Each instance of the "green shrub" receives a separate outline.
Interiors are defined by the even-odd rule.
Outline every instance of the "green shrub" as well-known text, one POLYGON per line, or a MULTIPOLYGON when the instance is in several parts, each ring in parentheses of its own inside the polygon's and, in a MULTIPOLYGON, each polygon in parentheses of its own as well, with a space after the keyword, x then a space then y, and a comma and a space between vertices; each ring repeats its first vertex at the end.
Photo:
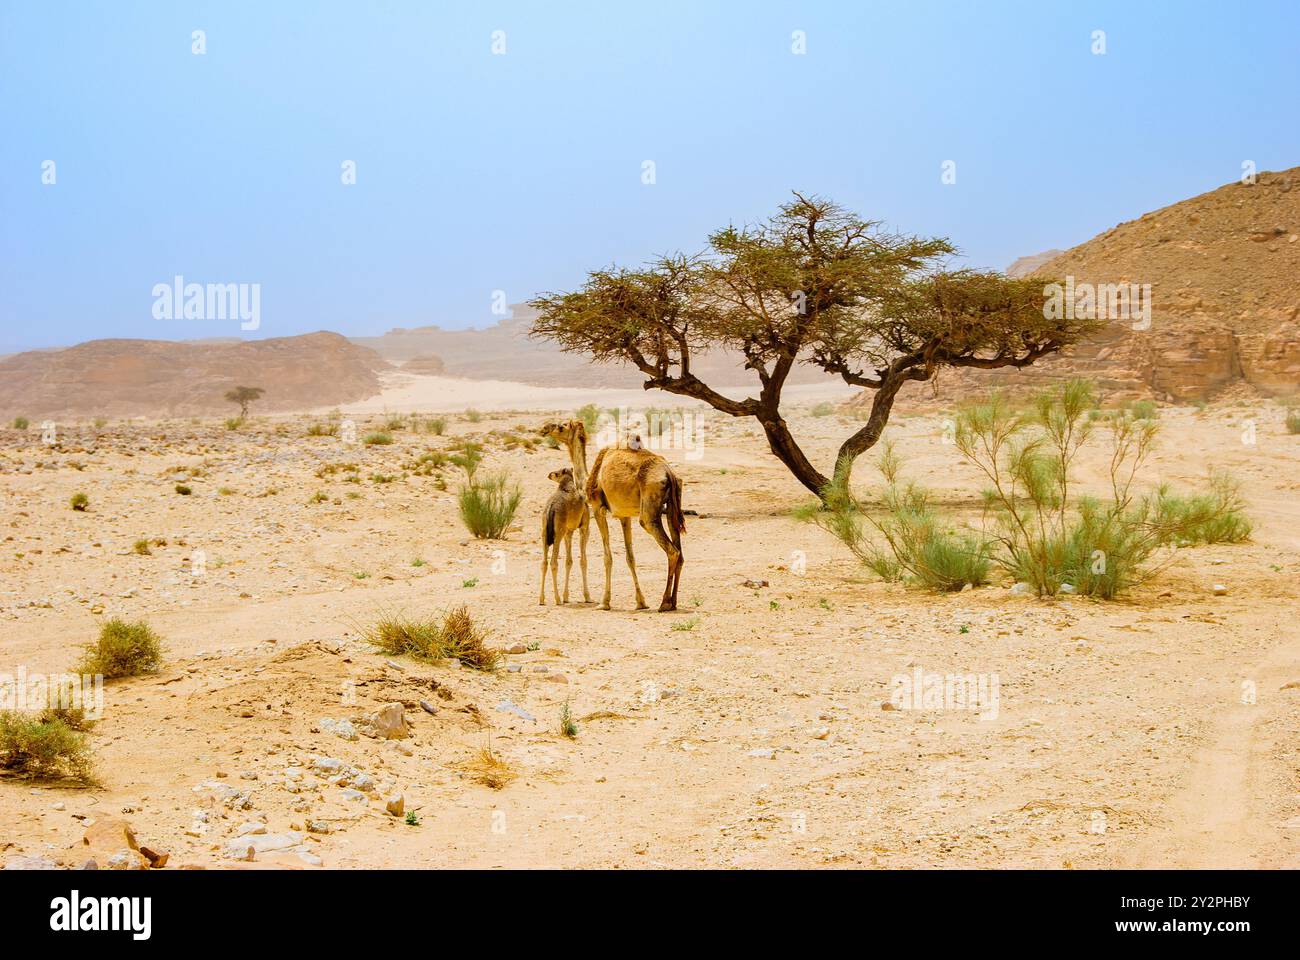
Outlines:
POLYGON ((1039 395, 1029 413, 1014 414, 998 396, 963 409, 958 415, 955 442, 962 457, 979 468, 989 483, 984 495, 986 513, 995 525, 994 538, 1001 549, 994 559, 1019 581, 1029 584, 1039 596, 1057 594, 1067 583, 1071 591, 1108 600, 1150 577, 1161 565, 1153 560, 1162 547, 1201 542, 1226 542, 1244 539, 1251 530, 1235 485, 1226 475, 1215 476, 1208 494, 1180 498, 1164 487, 1140 496, 1133 489, 1134 478, 1153 449, 1158 428, 1152 412, 1136 409, 1096 417, 1092 386, 1076 379, 1039 395), (1070 472, 1076 456, 1098 425, 1109 431, 1109 497, 1072 497, 1070 472))
POLYGON ((305 434, 310 437, 337 437, 340 429, 338 423, 318 423, 310 424, 305 434))
POLYGON ((18 416, 13 420, 12 425, 14 429, 23 431, 27 430, 30 424, 28 418, 22 416, 18 416))
POLYGON ((460 515, 467 528, 478 539, 501 539, 512 521, 521 499, 521 489, 505 472, 487 477, 481 481, 471 481, 461 487, 458 496, 460 515))
POLYGON ((598 424, 600 411, 598 406, 593 403, 589 403, 575 411, 575 417, 583 422, 584 426, 589 437, 594 436, 598 424))
POLYGON ((822 402, 815 405, 811 411, 811 416, 819 418, 829 416, 835 412, 835 405, 829 402, 822 402))
POLYGON ((445 417, 438 416, 426 419, 425 424, 426 431, 432 435, 437 436, 442 436, 446 428, 447 421, 445 417))
POLYGON ((88 508, 89 502, 88 496, 83 492, 78 492, 73 495, 70 500, 71 509, 78 512, 83 512, 88 508))
POLYGON ((238 431, 243 425, 245 421, 241 418, 229 418, 224 421, 225 428, 229 431, 238 431))
POLYGON ((464 416, 468 422, 476 424, 482 421, 483 417, 483 414, 475 409, 471 408, 465 411, 464 416))
POLYGON ((49 710, 39 715, 18 711, 0 711, 0 767, 18 774, 39 779, 69 779, 85 783, 93 782, 92 764, 86 736, 55 713, 49 710))
POLYGON ((98 641, 88 645, 77 667, 78 672, 91 675, 102 675, 106 680, 158 672, 162 663, 162 643, 158 635, 143 621, 128 623, 119 618, 113 618, 101 627, 98 641))
POLYGON ((178 483, 174 488, 176 493, 182 496, 187 496, 192 495, 192 488, 187 485, 178 483))
POLYGON ((876 517, 863 510, 848 489, 845 470, 837 470, 836 477, 826 489, 825 509, 805 515, 838 539, 869 569, 887 581, 903 580, 940 592, 958 591, 968 584, 979 585, 987 583, 991 560, 987 543, 973 531, 958 533, 942 524, 932 509, 927 491, 914 482, 899 481, 900 462, 891 443, 886 443, 877 465, 886 481, 882 496, 883 508, 876 517))
POLYGON ((134 542, 132 549, 135 554, 146 556, 151 555, 151 551, 150 542, 146 539, 141 539, 134 542))
POLYGON ((1288 433, 1293 435, 1300 434, 1300 408, 1288 408, 1286 412, 1285 425, 1288 433))
POLYGON ((467 483, 473 485, 477 469, 484 457, 484 449, 481 444, 471 441, 462 441, 451 455, 447 456, 447 461, 462 468, 466 475, 467 483))
POLYGON ((392 437, 388 433, 380 432, 373 432, 366 435, 363 439, 363 443, 367 445, 388 445, 393 443, 392 437))
POLYGON ((1133 402, 1128 409, 1131 414, 1135 419, 1142 420, 1154 420, 1158 418, 1159 412, 1157 407, 1154 401, 1144 399, 1133 402))

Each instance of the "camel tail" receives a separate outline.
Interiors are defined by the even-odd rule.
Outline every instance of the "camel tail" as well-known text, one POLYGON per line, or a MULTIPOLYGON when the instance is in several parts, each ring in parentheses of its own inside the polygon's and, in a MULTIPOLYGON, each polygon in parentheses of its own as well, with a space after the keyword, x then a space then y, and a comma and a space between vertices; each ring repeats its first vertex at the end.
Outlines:
POLYGON ((669 522, 669 526, 674 546, 680 549, 681 545, 681 533, 685 532, 685 525, 681 502, 682 496, 682 480, 674 473, 669 474, 669 488, 666 506, 669 522))

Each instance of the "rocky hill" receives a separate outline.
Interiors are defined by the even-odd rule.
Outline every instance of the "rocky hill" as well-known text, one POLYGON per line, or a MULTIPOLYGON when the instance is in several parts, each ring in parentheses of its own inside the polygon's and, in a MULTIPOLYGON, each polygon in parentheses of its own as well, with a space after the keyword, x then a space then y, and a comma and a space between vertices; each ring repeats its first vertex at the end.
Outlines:
POLYGON ((1021 371, 945 372, 937 393, 950 397, 989 385, 1032 386, 1063 376, 1094 377, 1110 397, 1146 397, 1181 402, 1209 399, 1228 388, 1270 396, 1291 396, 1300 391, 1300 167, 1284 171, 1260 173, 1255 184, 1234 183, 1124 222, 1036 267, 1031 273, 1048 279, 1074 278, 1075 284, 1150 284, 1150 322, 1113 318, 1099 336, 1068 353, 1021 371))
POLYGON ((334 405, 363 399, 379 392, 379 372, 390 367, 379 355, 334 333, 320 332, 301 336, 249 341, 185 342, 115 339, 91 341, 61 350, 24 352, 0 360, 0 416, 28 418, 86 416, 189 416, 231 414, 237 412, 223 394, 238 385, 262 387, 266 393, 253 409, 269 412, 334 405))

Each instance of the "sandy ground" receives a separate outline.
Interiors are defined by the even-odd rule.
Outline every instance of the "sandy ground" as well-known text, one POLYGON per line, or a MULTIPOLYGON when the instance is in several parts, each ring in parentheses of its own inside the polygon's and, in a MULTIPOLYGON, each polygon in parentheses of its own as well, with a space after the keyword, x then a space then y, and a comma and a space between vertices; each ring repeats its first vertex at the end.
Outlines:
MULTIPOLYGON (((693 399, 637 389, 594 389, 576 386, 569 388, 547 387, 502 380, 478 380, 391 372, 380 375, 382 391, 374 397, 337 408, 344 416, 435 411, 459 412, 470 410, 497 412, 519 411, 546 412, 559 416, 570 416, 575 409, 589 403, 605 408, 644 409, 648 407, 692 409, 712 412, 706 405, 693 399)), ((783 393, 787 401, 796 404, 827 402, 839 404, 848 400, 858 391, 841 382, 829 380, 823 383, 790 385, 783 393)), ((743 398, 754 391, 743 387, 721 387, 718 392, 734 398, 743 398)), ((334 411, 322 408, 310 413, 320 416, 334 411)))
MULTIPOLYGON (((922 867, 1299 866, 1300 592, 1300 437, 1285 435, 1278 406, 1163 411, 1164 440, 1145 478, 1192 488, 1213 464, 1241 478, 1257 527, 1251 543, 1184 550, 1165 572, 1121 602, 1013 597, 1003 584, 943 597, 876 581, 824 533, 789 516, 808 497, 769 454, 754 424, 715 417, 700 457, 665 453, 686 479, 685 565, 678 613, 633 612, 630 581, 615 531, 614 608, 538 606, 538 515, 564 451, 506 442, 538 425, 542 412, 451 418, 446 437, 399 429, 391 446, 348 446, 333 437, 304 437, 310 417, 261 418, 236 434, 211 421, 64 425, 61 448, 44 447, 37 430, 0 432, 0 491, 8 524, 0 557, 0 673, 66 670, 106 617, 146 618, 168 642, 163 673, 109 684, 103 718, 90 734, 101 784, 88 790, 0 777, 0 859, 36 854, 70 866, 84 861, 87 823, 124 815, 142 838, 171 851, 170 866, 218 865, 241 828, 273 847, 245 866, 586 867, 922 867), (503 645, 529 648, 492 676, 452 665, 388 660, 359 638, 382 611, 428 614, 464 603, 503 645), (505 541, 470 540, 455 513, 455 479, 403 475, 411 455, 472 435, 488 443, 486 469, 509 468, 523 480, 524 502, 505 541), (885 709, 895 677, 916 671, 997 678, 997 711, 885 709), (358 718, 391 701, 403 702, 413 736, 404 741, 342 740, 320 721, 358 718), (479 783, 466 764, 487 745, 516 775, 500 790, 479 783), (311 764, 324 756, 355 768, 345 787, 311 764), (413 826, 385 812, 385 798, 399 792, 421 822, 413 826), (347 461, 358 464, 359 484, 318 470, 347 461), (557 732, 566 701, 580 729, 572 741, 557 732), (148 557, 130 552, 138 538, 166 538, 148 557), (1258 443, 1240 443, 1244 419, 1256 419, 1258 443), (87 513, 67 508, 74 491, 89 494, 87 513), (183 473, 194 495, 173 491, 183 473), (190 572, 199 549, 207 571, 190 572)), ((953 507, 970 508, 980 483, 943 440, 940 415, 897 415, 890 428, 908 467, 953 507)), ((362 434, 380 425, 374 409, 570 408, 588 397, 521 387, 489 398, 480 386, 475 397, 402 390, 349 410, 362 434)), ((803 409, 794 428, 823 465, 853 422, 803 409)), ((656 546, 638 529, 634 539, 645 594, 656 601, 665 568, 656 546)), ((598 598, 603 578, 598 534, 592 533, 589 582, 598 598)), ((1080 475, 1098 480, 1101 457, 1091 453, 1080 475)))

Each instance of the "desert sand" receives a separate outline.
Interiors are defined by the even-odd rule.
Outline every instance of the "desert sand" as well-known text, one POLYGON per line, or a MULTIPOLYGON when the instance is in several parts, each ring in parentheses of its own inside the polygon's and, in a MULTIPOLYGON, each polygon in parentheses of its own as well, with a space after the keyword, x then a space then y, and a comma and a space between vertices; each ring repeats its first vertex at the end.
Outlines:
MULTIPOLYGON (((90 734, 100 785, 87 789, 0 778, 0 859, 39 855, 72 867, 85 860, 87 826, 122 817, 175 867, 1038 867, 1300 867, 1300 802, 1295 733, 1300 724, 1300 437, 1286 435, 1276 403, 1162 409, 1162 442, 1143 479, 1192 488, 1216 465, 1240 477, 1256 531, 1248 544, 1183 549, 1162 573, 1121 601, 1012 596, 1006 582, 943 597, 875 580, 830 536, 790 515, 808 496, 768 452, 756 425, 711 414, 701 457, 664 451, 685 480, 685 564, 678 613, 635 612, 619 534, 614 530, 613 608, 538 606, 539 513, 565 452, 506 439, 533 435, 543 419, 586 402, 679 405, 664 394, 590 392, 397 376, 378 399, 343 408, 363 436, 393 411, 485 410, 481 423, 450 412, 446 436, 396 429, 388 447, 304 435, 319 415, 263 416, 232 432, 215 419, 63 424, 58 448, 43 446, 39 431, 0 430, 0 486, 9 523, 0 557, 0 671, 65 671, 108 616, 147 620, 167 641, 162 673, 107 684, 104 717, 90 734), (427 615, 463 603, 512 655, 497 674, 380 655, 360 635, 383 611, 427 615), (523 482, 524 502, 504 541, 472 540, 456 516, 454 469, 441 491, 432 477, 403 474, 412 456, 471 436, 487 444, 486 469, 508 468, 523 482), (885 709, 895 676, 921 671, 997 676, 1001 695, 997 713, 885 709), (412 734, 406 740, 342 739, 321 722, 355 719, 400 701, 412 734), (501 790, 479 783, 466 765, 487 745, 515 773, 501 790), (557 720, 566 701, 579 725, 576 740, 560 736, 557 720), (360 484, 317 471, 336 463, 357 463, 360 484), (385 800, 399 793, 418 827, 386 812, 385 800), (130 550, 141 537, 167 540, 146 557, 130 550), (252 840, 260 847, 253 862, 229 859, 252 840), (87 513, 68 509, 74 492, 89 494, 87 513), (1257 443, 1241 443, 1244 420, 1255 420, 1257 443)), ((974 514, 980 481, 943 440, 942 413, 899 413, 887 429, 914 475, 960 512, 974 514)), ((812 397, 789 391, 794 430, 824 465, 853 422, 810 413, 812 397)), ((633 536, 644 592, 657 599, 666 565, 640 529, 633 536)), ((588 574, 596 598, 603 583, 599 538, 593 529, 588 574)), ((1099 449, 1081 463, 1085 485, 1102 479, 1099 449)), ((859 463, 858 483, 871 483, 870 454, 859 463)))

